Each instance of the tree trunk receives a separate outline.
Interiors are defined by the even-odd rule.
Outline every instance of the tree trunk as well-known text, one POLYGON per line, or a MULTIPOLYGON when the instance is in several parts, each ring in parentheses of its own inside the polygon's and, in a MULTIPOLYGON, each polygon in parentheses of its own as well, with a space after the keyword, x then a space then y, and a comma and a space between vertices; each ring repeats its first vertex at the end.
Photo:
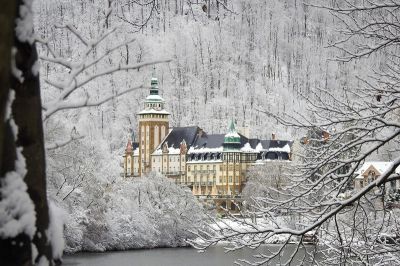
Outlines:
MULTIPOLYGON (((0 181, 5 178, 5 174, 16 169, 17 147, 23 147, 22 154, 25 159, 27 172, 24 179, 30 199, 34 202, 36 217, 36 232, 32 241, 26 233, 21 233, 14 237, 0 236, 0 260, 2 265, 32 265, 32 249, 31 242, 35 245, 38 251, 37 261, 44 255, 52 266, 52 255, 51 244, 46 233, 49 226, 49 214, 46 191, 45 157, 39 79, 38 73, 32 68, 37 61, 37 54, 35 44, 27 40, 22 41, 17 38, 15 31, 15 18, 19 16, 20 7, 24 4, 23 0, 16 1, 5 1, 0 11, 0 22, 2 26, 0 33, 0 78, 0 112, 1 116, 0 131, 0 181), (18 135, 15 141, 9 121, 5 119, 6 103, 11 90, 15 90, 15 98, 12 104, 12 117, 18 128, 18 135), (15 65, 22 73, 23 80, 18 79, 12 72, 11 52, 15 48, 15 65)), ((4 184, 0 183, 0 190, 4 184)), ((0 194, 0 201, 4 196, 0 194)))
MULTIPOLYGON (((0 11, 0 25, 2 25, 2 29, 0 32, 0 58, 3 58, 0 61, 0 118, 1 116, 0 130, 0 190, 2 187, 6 173, 15 170, 16 151, 16 147, 14 138, 9 121, 5 119, 6 115, 6 107, 10 91, 11 61, 11 49, 13 45, 14 31, 14 25, 16 10, 16 3, 9 1, 5 1, 0 11)), ((0 237, 0 260, 3 265, 32 265, 32 260, 30 238, 26 233, 20 233, 12 238, 4 236, 0 237)), ((0 202, 5 197, 0 192, 0 202)))

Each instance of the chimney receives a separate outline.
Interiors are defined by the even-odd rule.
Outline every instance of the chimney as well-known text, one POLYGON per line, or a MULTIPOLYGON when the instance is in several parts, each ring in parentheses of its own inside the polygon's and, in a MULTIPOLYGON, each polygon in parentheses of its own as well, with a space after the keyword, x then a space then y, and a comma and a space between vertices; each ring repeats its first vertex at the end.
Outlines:
POLYGON ((276 134, 274 133, 272 133, 272 140, 276 140, 276 134))

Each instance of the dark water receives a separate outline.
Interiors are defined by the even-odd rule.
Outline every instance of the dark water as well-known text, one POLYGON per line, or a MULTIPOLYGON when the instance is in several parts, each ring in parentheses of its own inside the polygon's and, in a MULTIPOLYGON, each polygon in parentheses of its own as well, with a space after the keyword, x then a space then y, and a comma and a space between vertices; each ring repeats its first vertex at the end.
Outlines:
MULTIPOLYGON (((230 265, 234 265, 235 260, 241 259, 245 259, 253 261, 258 259, 251 256, 261 253, 267 254, 271 251, 278 251, 279 245, 265 245, 254 250, 250 249, 243 249, 235 252, 225 253, 224 246, 217 246, 211 247, 201 254, 197 250, 190 248, 169 248, 125 251, 121 252, 89 253, 82 253, 64 256, 63 265, 98 266, 122 266, 126 265, 151 266, 195 266, 216 265, 221 266, 230 265)), ((272 261, 269 265, 280 265, 287 261, 291 254, 295 249, 296 245, 288 245, 283 252, 283 256, 272 261)), ((301 248, 290 265, 299 265, 305 254, 304 248, 301 248)), ((309 246, 306 251, 311 251, 313 247, 309 246)), ((305 264, 310 266, 310 263, 305 264)))

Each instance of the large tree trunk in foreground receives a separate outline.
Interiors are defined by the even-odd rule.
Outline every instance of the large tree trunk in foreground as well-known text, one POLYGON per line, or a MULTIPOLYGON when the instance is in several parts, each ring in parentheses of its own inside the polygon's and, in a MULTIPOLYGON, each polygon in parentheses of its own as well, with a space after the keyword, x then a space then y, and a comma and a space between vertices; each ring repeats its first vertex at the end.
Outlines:
MULTIPOLYGON (((18 147, 22 147, 22 154, 25 159, 27 172, 23 180, 26 184, 29 197, 33 202, 36 215, 36 231, 33 236, 21 231, 18 235, 1 235, 2 226, 0 218, 0 260, 2 265, 32 265, 32 260, 44 260, 44 256, 52 264, 52 255, 51 244, 46 233, 49 226, 49 213, 46 192, 45 157, 41 108, 39 78, 34 66, 37 60, 37 54, 35 46, 32 40, 25 40, 16 36, 15 25, 15 18, 19 16, 19 10, 24 4, 24 0, 16 1, 3 1, 0 11, 0 23, 1 27, 0 34, 0 78, 0 113, 1 117, 0 134, 0 201, 6 200, 1 189, 6 187, 5 176, 9 173, 16 170, 17 151, 18 147), (10 120, 6 118, 6 108, 7 100, 12 91, 15 91, 15 98, 12 104, 12 118, 19 129, 17 138, 13 137, 15 133, 10 125, 10 120), (16 68, 20 70, 22 79, 17 77, 12 68, 12 59, 14 55, 16 68), (31 242, 35 245, 39 256, 34 257, 31 242), (14 50, 13 56, 11 50, 14 50)), ((18 223, 20 219, 19 215, 15 215, 14 220, 18 223)), ((5 213, 0 213, 3 217, 7 217, 5 213)))

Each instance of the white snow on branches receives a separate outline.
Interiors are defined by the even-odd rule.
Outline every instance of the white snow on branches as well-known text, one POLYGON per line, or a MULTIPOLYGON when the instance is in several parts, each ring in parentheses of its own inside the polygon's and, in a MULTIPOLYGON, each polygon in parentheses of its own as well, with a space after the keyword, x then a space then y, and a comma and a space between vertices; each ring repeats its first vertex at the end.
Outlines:
POLYGON ((24 81, 23 74, 21 70, 17 68, 15 60, 15 57, 17 53, 17 50, 14 46, 11 51, 11 71, 14 77, 18 79, 21 84, 24 81))
POLYGON ((0 192, 1 199, 0 204, 0 237, 3 238, 16 236, 21 233, 25 233, 32 238, 36 230, 35 223, 36 219, 35 215, 34 206, 27 192, 27 187, 23 180, 26 173, 25 161, 22 154, 22 148, 18 148, 17 153, 16 170, 8 172, 4 178, 2 178, 0 192))
POLYGON ((54 203, 50 201, 49 202, 50 226, 46 232, 48 238, 51 243, 53 256, 55 258, 61 258, 63 254, 65 243, 63 235, 63 229, 66 219, 66 215, 65 211, 54 203))
POLYGON ((20 6, 19 14, 19 18, 16 19, 16 27, 15 29, 17 38, 22 42, 27 42, 31 44, 34 42, 34 29, 32 6, 33 1, 31 0, 23 0, 24 4, 20 6))
MULTIPOLYGON (((32 238, 36 230, 35 223, 36 219, 33 202, 31 200, 27 192, 27 187, 23 179, 27 172, 26 167, 25 160, 22 154, 22 148, 17 148, 17 158, 15 162, 15 170, 7 173, 4 178, 1 178, 0 193, 0 238, 14 237, 21 233, 25 233, 32 238)), ((14 98, 14 92, 12 89, 7 103, 6 118, 9 120, 15 137, 18 131, 18 128, 11 117, 11 105, 14 98)))

